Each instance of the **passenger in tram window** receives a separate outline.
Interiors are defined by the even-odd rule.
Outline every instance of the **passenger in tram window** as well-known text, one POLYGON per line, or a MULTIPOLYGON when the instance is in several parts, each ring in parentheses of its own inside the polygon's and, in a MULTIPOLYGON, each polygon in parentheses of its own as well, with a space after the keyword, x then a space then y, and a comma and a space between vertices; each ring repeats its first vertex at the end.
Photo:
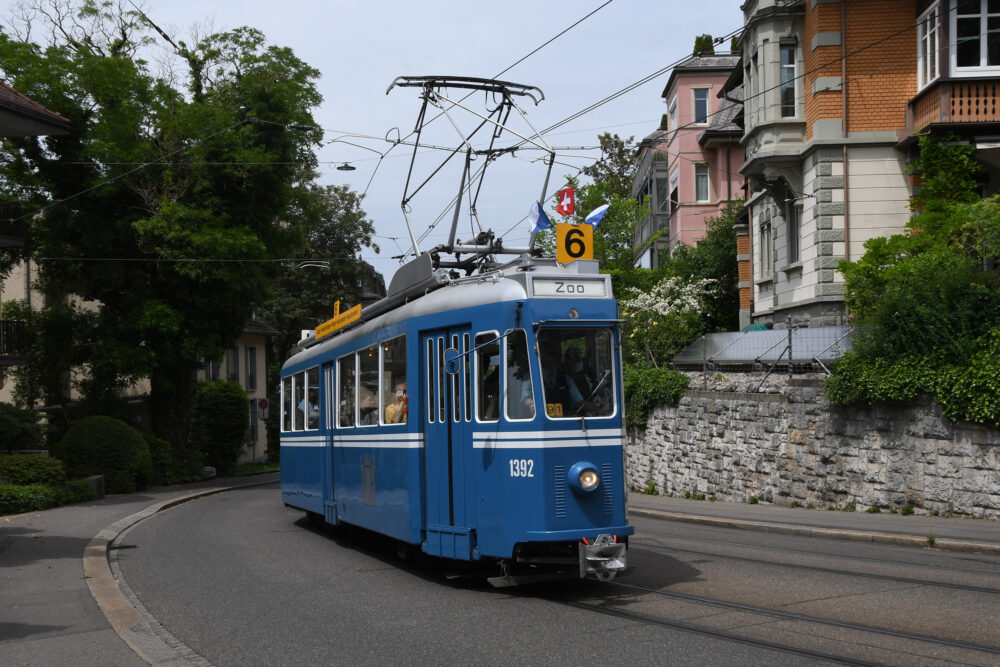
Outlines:
POLYGON ((361 389, 363 396, 361 403, 360 418, 360 423, 364 425, 373 425, 378 424, 378 408, 375 394, 363 387, 361 389))
POLYGON ((407 415, 407 406, 406 383, 398 383, 396 387, 395 402, 390 404, 386 407, 385 420, 387 424, 400 423, 405 423, 407 415))
POLYGON ((542 350, 542 369, 544 392, 544 396, 547 412, 550 417, 574 417, 587 411, 595 410, 596 406, 585 400, 575 382, 560 366, 558 352, 550 346, 544 346, 542 350))

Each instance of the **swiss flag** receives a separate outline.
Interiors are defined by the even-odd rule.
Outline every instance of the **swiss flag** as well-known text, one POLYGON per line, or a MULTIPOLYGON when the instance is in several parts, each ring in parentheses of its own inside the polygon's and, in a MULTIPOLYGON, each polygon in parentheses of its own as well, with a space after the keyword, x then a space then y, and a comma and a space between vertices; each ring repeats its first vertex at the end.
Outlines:
POLYGON ((570 186, 556 192, 559 199, 559 203, 555 209, 556 213, 565 216, 573 214, 575 209, 574 186, 570 186))

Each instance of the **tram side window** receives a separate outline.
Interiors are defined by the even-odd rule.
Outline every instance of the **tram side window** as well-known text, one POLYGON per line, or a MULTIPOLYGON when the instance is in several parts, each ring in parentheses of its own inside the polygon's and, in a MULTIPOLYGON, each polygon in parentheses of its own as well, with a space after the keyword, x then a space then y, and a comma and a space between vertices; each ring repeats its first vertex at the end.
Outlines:
POLYGON ((293 378, 294 402, 295 408, 293 420, 293 430, 297 431, 304 430, 306 409, 305 373, 297 373, 293 378))
POLYGON ((355 407, 356 403, 355 380, 356 373, 355 362, 355 355, 351 354, 340 358, 337 363, 338 381, 338 426, 342 428, 347 427, 353 427, 355 423, 355 407))
POLYGON ((475 338, 476 356, 477 390, 477 418, 481 421, 497 421, 499 416, 500 378, 500 348, 497 332, 478 333, 475 338))
POLYGON ((386 424, 405 423, 408 415, 408 404, 406 378, 406 340, 404 335, 382 343, 383 360, 382 369, 382 401, 381 410, 386 424))
POLYGON ((365 426, 379 424, 378 406, 379 368, 379 353, 377 344, 359 351, 359 404, 360 410, 359 425, 365 426))
POLYGON ((508 419, 516 420, 523 419, 532 419, 535 414, 535 408, 531 380, 531 376, 525 331, 517 330, 506 338, 506 414, 508 419))
POLYGON ((293 400, 292 387, 292 377, 286 377, 282 379, 282 431, 287 432, 293 430, 291 425, 293 400))
POLYGON ((320 410, 319 401, 319 373, 318 366, 307 370, 306 375, 306 385, 307 389, 306 396, 307 400, 306 405, 306 415, 307 419, 306 426, 307 430, 314 430, 319 428, 319 414, 320 410))

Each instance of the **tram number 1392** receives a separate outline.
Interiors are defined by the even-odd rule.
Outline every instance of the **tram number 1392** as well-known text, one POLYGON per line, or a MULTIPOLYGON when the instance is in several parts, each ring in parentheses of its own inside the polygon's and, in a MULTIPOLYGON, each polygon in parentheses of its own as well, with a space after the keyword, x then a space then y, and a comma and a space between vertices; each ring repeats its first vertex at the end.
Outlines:
POLYGON ((513 477, 530 478, 534 477, 533 471, 534 463, 534 459, 512 459, 509 461, 510 467, 510 476, 513 477))

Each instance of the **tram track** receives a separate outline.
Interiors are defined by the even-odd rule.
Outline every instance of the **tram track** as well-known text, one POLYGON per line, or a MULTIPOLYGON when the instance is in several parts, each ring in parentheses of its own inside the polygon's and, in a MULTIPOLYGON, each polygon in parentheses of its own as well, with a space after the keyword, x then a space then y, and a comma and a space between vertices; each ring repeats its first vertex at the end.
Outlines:
MULTIPOLYGON (((677 540, 709 543, 770 551, 838 559, 887 564, 930 569, 941 569, 954 572, 977 574, 1000 575, 1000 560, 981 560, 975 561, 995 566, 990 569, 945 566, 943 565, 904 560, 868 557, 811 550, 790 548, 744 541, 737 541, 703 537, 690 537, 671 532, 665 532, 653 530, 643 527, 640 534, 644 536, 654 536, 677 540)), ((961 554, 950 552, 941 552, 962 560, 974 560, 969 558, 969 554, 961 554)), ((632 537, 633 542, 638 538, 632 537)))
MULTIPOLYGON (((604 585, 639 595, 654 596, 697 605, 704 605, 727 612, 767 617, 783 622, 821 626, 868 636, 874 635, 896 641, 913 642, 917 646, 967 652, 986 658, 980 664, 996 664, 996 656, 1000 656, 1000 646, 993 646, 876 626, 842 621, 714 598, 669 591, 616 581, 604 585)), ((556 597, 552 601, 575 608, 651 625, 675 629, 789 654, 846 665, 875 665, 898 664, 895 660, 891 662, 869 659, 815 649, 795 643, 785 643, 671 617, 628 609, 608 603, 606 596, 591 602, 584 600, 556 597)), ((915 662, 921 658, 928 658, 927 654, 855 639, 846 643, 873 652, 890 652, 897 658, 907 657, 915 662)), ((934 663, 971 664, 970 655, 948 659, 936 654, 934 663)), ((760 628, 760 623, 742 623, 743 627, 760 628)), ((811 632, 804 641, 814 639, 811 632)))
MULTIPOLYGON (((839 569, 835 568, 786 562, 779 565, 787 568, 841 576, 847 576, 920 586, 941 588, 993 595, 1000 595, 1000 588, 995 588, 890 575, 839 569)), ((633 548, 646 549, 662 553, 681 553, 769 566, 774 566, 775 562, 760 558, 741 556, 662 545, 632 538, 633 548)), ((845 557, 857 561, 865 561, 883 565, 892 562, 857 558, 845 557)), ((811 552, 799 552, 803 554, 826 558, 827 554, 811 552)), ((949 570, 945 567, 946 571, 962 572, 964 570, 949 570)), ((898 563, 910 566, 914 565, 909 563, 898 563)))

